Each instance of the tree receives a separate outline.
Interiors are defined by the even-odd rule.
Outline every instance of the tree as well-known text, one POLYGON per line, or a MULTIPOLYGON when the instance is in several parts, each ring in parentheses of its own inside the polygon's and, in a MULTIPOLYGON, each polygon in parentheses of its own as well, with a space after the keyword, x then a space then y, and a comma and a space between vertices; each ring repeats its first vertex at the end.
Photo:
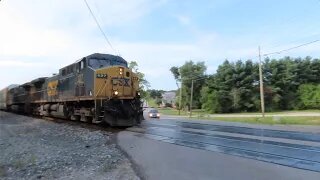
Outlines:
POLYGON ((218 95, 217 91, 214 90, 212 91, 211 92, 208 86, 206 86, 202 88, 201 93, 202 95, 201 100, 202 104, 202 108, 211 113, 220 113, 221 111, 221 106, 219 102, 218 95))
POLYGON ((144 73, 140 72, 139 73, 138 64, 136 61, 130 61, 128 67, 135 73, 136 73, 139 79, 139 89, 141 94, 141 97, 145 98, 146 96, 147 98, 147 93, 146 89, 151 86, 150 85, 149 83, 145 78, 145 77, 144 73))
POLYGON ((172 73, 175 79, 175 80, 179 80, 180 77, 179 68, 174 66, 170 68, 170 70, 172 73))
POLYGON ((162 99, 162 93, 164 93, 164 91, 162 90, 158 90, 152 89, 147 91, 149 92, 151 98, 156 99, 156 98, 161 99, 162 99))
MULTIPOLYGON (((200 93, 201 90, 205 82, 205 75, 206 67, 204 62, 199 62, 195 63, 192 61, 186 61, 185 64, 180 67, 171 67, 170 70, 176 80, 181 82, 182 80, 182 97, 181 101, 182 103, 182 107, 190 106, 191 87, 192 81, 193 80, 194 80, 193 91, 193 106, 196 108, 201 108, 200 93)), ((177 95, 180 97, 179 93, 177 95)), ((178 92, 180 92, 179 89, 178 92)))
MULTIPOLYGON (((279 59, 273 59, 265 58, 263 65, 263 78, 264 84, 265 106, 267 111, 315 108, 320 108, 320 60, 309 57, 299 58, 284 57, 279 59)), ((232 62, 225 60, 218 68, 216 73, 208 76, 202 81, 196 89, 195 100, 198 99, 202 108, 210 112, 217 113, 241 112, 256 111, 260 110, 259 74, 258 69, 259 64, 255 63, 250 60, 242 61, 240 60, 232 62)), ((170 70, 177 81, 183 80, 182 92, 182 106, 189 106, 191 78, 204 76, 202 73, 205 65, 189 61, 180 67, 172 67, 170 70)))
POLYGON ((215 75, 209 77, 206 82, 207 86, 201 94, 202 96, 202 102, 204 106, 208 111, 221 113, 228 112, 253 111, 257 110, 256 102, 257 96, 256 97, 258 84, 257 82, 258 78, 258 74, 256 70, 258 66, 250 60, 243 62, 239 60, 235 63, 231 63, 226 59, 223 64, 219 66, 215 75))
POLYGON ((161 105, 162 101, 160 98, 156 98, 155 101, 155 102, 159 107, 161 105))
POLYGON ((300 86, 298 91, 300 100, 301 100, 301 108, 304 109, 319 109, 320 107, 320 85, 308 84, 304 84, 300 86))

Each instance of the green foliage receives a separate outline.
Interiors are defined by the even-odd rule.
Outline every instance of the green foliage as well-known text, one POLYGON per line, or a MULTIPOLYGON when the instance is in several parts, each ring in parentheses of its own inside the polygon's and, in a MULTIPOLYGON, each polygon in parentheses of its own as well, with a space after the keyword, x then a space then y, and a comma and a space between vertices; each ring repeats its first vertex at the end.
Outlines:
MULTIPOLYGON (((193 89, 193 108, 200 108, 202 104, 201 103, 200 99, 201 97, 200 92, 205 83, 206 75, 205 77, 205 72, 207 68, 204 62, 199 62, 195 63, 192 61, 186 61, 185 64, 180 67, 171 67, 170 71, 171 71, 174 77, 177 81, 182 82, 182 96, 181 100, 182 108, 190 107, 190 103, 191 91, 192 80, 194 80, 193 89)), ((180 90, 178 90, 177 96, 180 97, 180 90)), ((177 98, 177 102, 179 102, 179 98, 177 98)))
POLYGON ((257 64, 253 64, 253 63, 250 59, 244 63, 242 61, 238 61, 235 63, 230 63, 227 59, 223 64, 219 66, 216 74, 208 78, 207 82, 208 86, 206 92, 202 92, 202 100, 203 106, 207 111, 221 113, 229 112, 252 111, 256 111, 256 105, 255 98, 260 98, 252 96, 257 92, 258 85, 257 81, 258 75, 256 68, 258 68, 257 64))
POLYGON ((222 111, 222 108, 219 103, 218 95, 217 91, 215 91, 209 92, 209 88, 207 87, 203 87, 203 89, 201 91, 202 96, 201 99, 202 104, 202 108, 211 113, 220 112, 222 111))
POLYGON ((320 85, 306 84, 302 84, 304 85, 299 86, 299 90, 298 91, 301 102, 301 108, 308 109, 320 109, 320 85))
POLYGON ((155 101, 155 102, 159 107, 161 105, 162 101, 160 98, 156 98, 155 101))
POLYGON ((175 79, 178 80, 180 77, 179 68, 174 66, 175 67, 171 67, 170 70, 172 73, 175 79))
MULTIPOLYGON (((264 84, 265 106, 267 111, 286 110, 312 108, 320 108, 320 60, 307 57, 305 59, 285 57, 281 59, 265 59, 263 66, 263 78, 264 84)), ((253 63, 252 60, 231 62, 225 60, 223 64, 218 67, 217 73, 210 76, 206 79, 205 85, 201 90, 200 101, 203 108, 210 112, 215 113, 242 112, 251 112, 260 110, 259 76, 258 75, 258 63, 253 63)))
POLYGON ((151 98, 149 98, 148 100, 147 98, 148 106, 151 107, 156 107, 159 105, 156 104, 156 100, 151 98))
POLYGON ((135 61, 131 61, 130 63, 129 61, 128 67, 135 73, 136 73, 139 79, 139 87, 141 95, 141 97, 145 98, 148 97, 148 93, 146 91, 147 88, 151 86, 150 85, 149 83, 145 78, 145 74, 141 72, 139 72, 138 65, 139 64, 135 61))
POLYGON ((156 99, 157 98, 162 99, 162 93, 166 92, 162 90, 158 90, 152 89, 151 90, 147 90, 149 93, 151 98, 156 99))

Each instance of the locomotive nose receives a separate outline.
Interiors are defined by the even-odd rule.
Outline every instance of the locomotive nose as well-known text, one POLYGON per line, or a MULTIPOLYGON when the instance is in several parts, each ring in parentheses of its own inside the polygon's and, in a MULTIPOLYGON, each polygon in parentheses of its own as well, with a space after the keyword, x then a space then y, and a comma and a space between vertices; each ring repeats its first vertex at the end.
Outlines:
POLYGON ((94 88, 95 96, 98 97, 115 97, 120 98, 133 97, 134 93, 132 89, 132 81, 131 77, 132 71, 131 73, 130 69, 119 66, 113 66, 111 67, 102 68, 97 70, 96 69, 95 76, 94 88))

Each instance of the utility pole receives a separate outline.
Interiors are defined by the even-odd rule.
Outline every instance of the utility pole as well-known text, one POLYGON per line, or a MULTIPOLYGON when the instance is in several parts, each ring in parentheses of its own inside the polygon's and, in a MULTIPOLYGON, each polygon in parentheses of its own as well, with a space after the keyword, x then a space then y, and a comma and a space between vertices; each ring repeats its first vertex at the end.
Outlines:
POLYGON ((193 101, 192 103, 193 99, 193 90, 194 80, 192 80, 191 91, 190 105, 190 117, 192 117, 192 107, 193 101))
POLYGON ((265 112, 264 99, 263 81, 262 70, 261 53, 260 46, 259 47, 259 72, 260 87, 260 91, 261 107, 262 116, 264 119, 265 115, 265 112))
POLYGON ((181 106, 182 92, 182 83, 183 81, 181 77, 180 91, 179 97, 180 95, 179 100, 179 114, 180 116, 181 107, 183 106, 181 106))
POLYGON ((180 92, 179 97, 180 95, 179 100, 179 116, 181 113, 182 104, 181 106, 182 99, 182 89, 183 81, 181 73, 180 68, 178 70, 180 77, 181 81, 180 88, 180 92))

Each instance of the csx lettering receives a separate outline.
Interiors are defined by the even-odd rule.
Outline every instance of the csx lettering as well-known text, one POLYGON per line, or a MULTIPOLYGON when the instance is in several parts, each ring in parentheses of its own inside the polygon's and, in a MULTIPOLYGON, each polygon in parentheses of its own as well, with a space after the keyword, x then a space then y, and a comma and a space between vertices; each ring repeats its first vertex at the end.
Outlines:
POLYGON ((123 86, 130 87, 130 83, 129 85, 130 79, 122 78, 113 78, 112 80, 112 84, 115 85, 123 86))

